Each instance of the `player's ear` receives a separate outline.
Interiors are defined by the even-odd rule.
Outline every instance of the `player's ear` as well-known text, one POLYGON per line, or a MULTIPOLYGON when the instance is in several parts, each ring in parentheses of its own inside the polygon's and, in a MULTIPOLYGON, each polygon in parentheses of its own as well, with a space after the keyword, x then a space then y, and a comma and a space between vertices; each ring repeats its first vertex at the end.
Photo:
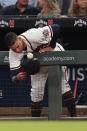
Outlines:
POLYGON ((20 37, 18 37, 18 40, 22 41, 22 38, 20 37))

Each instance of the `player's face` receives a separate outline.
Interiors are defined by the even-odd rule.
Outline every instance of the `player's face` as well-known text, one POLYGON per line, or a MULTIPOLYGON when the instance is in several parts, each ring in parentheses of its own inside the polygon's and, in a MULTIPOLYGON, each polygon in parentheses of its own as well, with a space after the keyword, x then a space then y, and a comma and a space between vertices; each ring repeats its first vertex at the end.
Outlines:
POLYGON ((11 46, 10 47, 13 51, 17 53, 21 53, 23 50, 23 42, 21 38, 18 38, 15 43, 11 46))
POLYGON ((83 8, 87 8, 87 0, 77 0, 77 3, 79 7, 85 9, 83 8))

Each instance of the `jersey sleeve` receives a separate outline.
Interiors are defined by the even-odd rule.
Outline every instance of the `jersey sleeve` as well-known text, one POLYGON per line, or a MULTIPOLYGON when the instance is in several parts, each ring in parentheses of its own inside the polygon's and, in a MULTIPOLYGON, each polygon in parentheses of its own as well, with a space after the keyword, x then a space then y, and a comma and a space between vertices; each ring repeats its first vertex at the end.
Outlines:
POLYGON ((30 42, 34 42, 44 44, 50 43, 51 39, 52 41, 53 32, 51 26, 46 26, 44 27, 40 28, 42 27, 37 28, 33 28, 28 30, 21 35, 23 35, 27 37, 27 38, 30 42))
POLYGON ((10 70, 15 70, 20 68, 20 63, 23 56, 23 53, 16 53, 10 49, 9 54, 9 60, 10 70))

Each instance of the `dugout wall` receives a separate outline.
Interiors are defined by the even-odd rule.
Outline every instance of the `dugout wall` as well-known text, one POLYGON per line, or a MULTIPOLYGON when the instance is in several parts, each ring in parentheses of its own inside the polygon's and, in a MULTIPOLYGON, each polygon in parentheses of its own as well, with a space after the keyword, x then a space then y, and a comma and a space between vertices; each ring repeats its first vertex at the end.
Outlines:
MULTIPOLYGON (((12 31, 17 32, 15 33, 19 34, 27 30, 28 29, 35 27, 39 27, 47 25, 50 25, 54 23, 57 23, 61 25, 62 31, 59 40, 63 45, 66 50, 86 50, 87 36, 86 38, 87 28, 87 19, 85 18, 68 18, 50 19, 41 19, 31 18, 28 16, 21 16, 19 17, 15 16, 10 17, 12 16, 1 16, 0 19, 0 51, 8 51, 8 49, 6 45, 4 43, 4 37, 7 32, 12 31)), ((25 111, 24 111, 26 115, 29 113, 28 107, 30 106, 30 88, 27 87, 27 85, 24 89, 25 83, 30 86, 28 82, 30 78, 20 85, 20 87, 15 87, 13 84, 10 79, 10 75, 9 68, 2 68, 1 66, 0 71, 0 102, 1 112, 3 112, 3 107, 12 107, 14 108, 13 115, 15 111, 15 107, 24 107, 23 110, 25 107, 25 111), (3 80, 5 79, 6 81, 3 80)), ((74 66, 68 68, 68 75, 72 90, 74 93, 74 90, 76 82, 76 78, 78 78, 78 85, 77 92, 75 97, 78 98, 79 94, 83 91, 83 93, 77 105, 80 105, 83 109, 85 114, 85 110, 87 105, 87 94, 86 92, 87 88, 86 84, 87 86, 87 72, 86 74, 87 69, 85 65, 85 67, 74 67, 74 66)), ((45 107, 48 107, 48 90, 46 85, 45 95, 43 105, 45 107)), ((8 62, 8 55, 6 55, 3 60, 4 60, 5 63, 8 62)), ((23 116, 23 111, 21 108, 21 112, 16 115, 18 115, 22 114, 23 116)), ((47 115, 47 108, 46 109, 44 114, 43 112, 43 115, 47 115)))

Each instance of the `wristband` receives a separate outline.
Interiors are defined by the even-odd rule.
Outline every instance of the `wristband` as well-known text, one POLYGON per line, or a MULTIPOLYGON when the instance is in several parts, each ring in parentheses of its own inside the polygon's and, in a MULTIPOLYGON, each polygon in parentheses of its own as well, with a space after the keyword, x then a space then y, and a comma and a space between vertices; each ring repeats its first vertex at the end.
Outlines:
POLYGON ((15 84, 19 84, 20 80, 17 79, 17 76, 13 76, 12 79, 12 80, 15 84))

